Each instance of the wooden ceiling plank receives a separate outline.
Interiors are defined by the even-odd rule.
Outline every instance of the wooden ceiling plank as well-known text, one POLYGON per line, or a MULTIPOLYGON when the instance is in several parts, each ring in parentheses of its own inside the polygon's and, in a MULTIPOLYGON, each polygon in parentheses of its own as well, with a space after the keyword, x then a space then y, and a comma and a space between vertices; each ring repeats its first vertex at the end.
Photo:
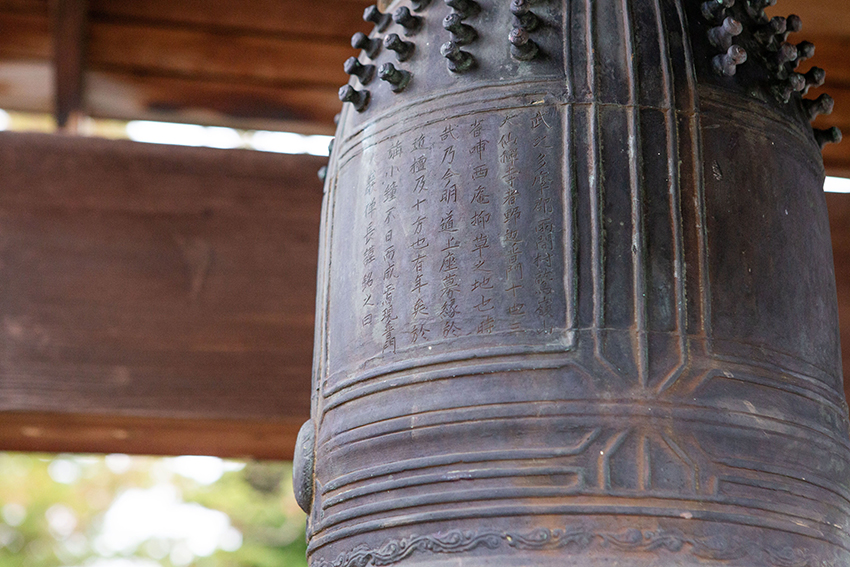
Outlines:
POLYGON ((171 0, 134 0, 130 2, 116 2, 112 0, 91 0, 91 15, 93 19, 117 23, 147 23, 155 27, 169 25, 190 28, 260 34, 272 34, 281 37, 302 37, 347 40, 357 31, 368 31, 369 27, 362 19, 363 9, 372 2, 368 0, 354 0, 347 2, 336 0, 311 0, 308 9, 302 0, 255 0, 248 2, 241 0, 185 0, 178 2, 171 0), (330 17, 316 17, 326 14, 330 17))
MULTIPOLYGON (((124 120, 154 120, 224 126, 240 129, 293 131, 308 134, 334 134, 333 116, 342 109, 335 88, 321 87, 294 87, 285 89, 239 82, 225 83, 214 81, 156 77, 141 77, 128 73, 114 73, 88 70, 85 75, 85 106, 87 115, 97 118, 124 120)), ((51 113, 53 108, 53 65, 45 61, 0 62, 0 109, 39 113, 51 113)))
POLYGON ((7 12, 0 10, 0 53, 0 60, 51 60, 53 52, 49 18, 47 14, 33 13, 19 13, 7 12))
POLYGON ((141 75, 193 77, 225 81, 243 81, 280 87, 312 85, 341 86, 349 79, 343 70, 343 61, 355 52, 348 43, 343 41, 329 42, 317 38, 312 40, 248 35, 225 35, 196 30, 149 27, 136 24, 101 23, 92 23, 89 64, 92 69, 133 72, 141 75))
POLYGON ((334 130, 333 116, 341 110, 336 88, 300 86, 281 88, 244 82, 223 83, 218 81, 169 77, 140 77, 134 74, 99 71, 90 71, 87 76, 87 95, 86 106, 91 116, 107 118, 158 120, 229 126, 237 128, 294 131, 311 134, 332 134, 334 130))
POLYGON ((40 13, 44 14, 46 16, 49 10, 49 0, 0 0, 0 12, 40 13))

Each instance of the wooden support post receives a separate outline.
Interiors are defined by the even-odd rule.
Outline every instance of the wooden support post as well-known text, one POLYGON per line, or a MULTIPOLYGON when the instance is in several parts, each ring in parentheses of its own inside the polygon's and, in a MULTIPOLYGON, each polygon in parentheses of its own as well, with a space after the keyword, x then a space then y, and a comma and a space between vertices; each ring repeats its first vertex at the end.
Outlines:
POLYGON ((57 126, 61 131, 75 133, 83 111, 83 77, 85 69, 85 56, 87 40, 87 26, 88 0, 53 0, 51 6, 55 80, 55 115, 57 126))

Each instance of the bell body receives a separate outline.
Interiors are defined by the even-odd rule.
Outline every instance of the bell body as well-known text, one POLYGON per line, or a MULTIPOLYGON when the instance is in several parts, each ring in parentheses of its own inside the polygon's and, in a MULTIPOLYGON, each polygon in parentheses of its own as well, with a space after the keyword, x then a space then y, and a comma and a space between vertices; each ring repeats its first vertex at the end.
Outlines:
POLYGON ((773 49, 758 37, 759 16, 745 0, 730 13, 746 25, 736 39, 750 54, 733 77, 723 73, 724 39, 708 40, 725 15, 685 0, 542 0, 533 3, 480 0, 465 12, 437 1, 392 3, 390 12, 407 6, 418 27, 390 23, 372 39, 395 33, 415 47, 404 62, 387 46, 360 59, 376 68, 368 88, 355 78, 350 86, 369 97, 365 105, 345 104, 328 172, 320 265, 313 406, 296 467, 301 499, 310 510, 308 559, 313 567, 405 565, 748 566, 805 567, 850 565, 850 500, 847 408, 842 391, 835 287, 820 154, 799 94, 777 96, 773 49), (455 12, 472 31, 444 29, 444 19, 455 12), (396 81, 386 64, 410 74, 396 81))

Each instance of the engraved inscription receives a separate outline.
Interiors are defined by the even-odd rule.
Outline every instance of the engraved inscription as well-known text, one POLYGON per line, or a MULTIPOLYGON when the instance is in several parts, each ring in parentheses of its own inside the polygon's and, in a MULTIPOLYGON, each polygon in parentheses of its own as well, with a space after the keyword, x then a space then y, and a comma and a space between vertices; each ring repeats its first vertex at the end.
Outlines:
POLYGON ((344 215, 354 214, 351 237, 335 240, 331 279, 336 287, 356 277, 356 294, 336 294, 333 299, 340 303, 330 310, 329 381, 356 379, 357 372, 375 372, 389 364, 431 354, 428 347, 438 342, 451 342, 439 352, 462 357, 463 353, 489 345, 507 352, 525 352, 531 347, 563 351, 566 314, 563 266, 563 203, 561 174, 562 150, 554 141, 562 118, 556 106, 457 117, 426 125, 365 145, 340 167, 335 210, 344 215), (350 273, 351 257, 358 258, 356 273, 350 273))

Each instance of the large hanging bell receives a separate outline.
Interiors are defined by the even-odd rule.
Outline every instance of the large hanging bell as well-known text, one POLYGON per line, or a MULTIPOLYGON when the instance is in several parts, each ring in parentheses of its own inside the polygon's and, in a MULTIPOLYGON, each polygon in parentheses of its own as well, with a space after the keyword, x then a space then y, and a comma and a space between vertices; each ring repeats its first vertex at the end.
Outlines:
POLYGON ((339 93, 345 103, 327 174, 319 279, 312 417, 300 434, 295 479, 300 502, 309 512, 309 559, 312 567, 427 566, 654 566, 838 567, 850 565, 850 503, 847 407, 842 388, 835 287, 819 145, 840 138, 838 131, 813 131, 808 122, 833 106, 829 96, 806 100, 802 95, 823 82, 822 70, 799 71, 813 46, 786 42, 800 18, 767 18, 767 0, 395 0, 385 13, 373 6, 365 13, 376 29, 354 39, 363 52, 345 65, 353 78, 339 93))

